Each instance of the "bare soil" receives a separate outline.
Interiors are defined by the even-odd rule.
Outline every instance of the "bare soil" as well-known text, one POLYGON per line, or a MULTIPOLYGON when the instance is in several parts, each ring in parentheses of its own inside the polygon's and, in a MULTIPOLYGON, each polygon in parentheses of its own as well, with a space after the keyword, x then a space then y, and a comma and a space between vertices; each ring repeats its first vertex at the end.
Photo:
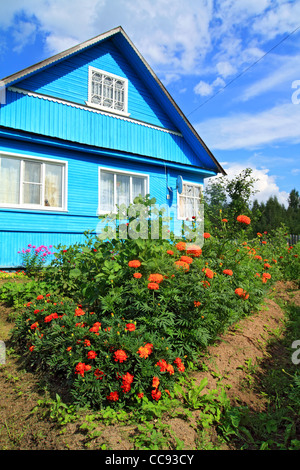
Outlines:
MULTIPOLYGON (((32 413, 38 401, 49 395, 49 388, 46 392, 42 379, 37 374, 27 370, 19 357, 9 350, 9 335, 13 325, 9 320, 10 309, 0 303, 0 338, 7 346, 6 364, 0 366, 0 450, 80 450, 87 449, 132 450, 135 446, 130 438, 135 432, 135 426, 126 424, 105 425, 100 423, 97 429, 99 435, 92 437, 80 427, 84 419, 69 423, 61 427, 37 413, 32 413)), ((238 322, 201 356, 202 371, 191 372, 197 384, 206 376, 208 380, 208 388, 215 389, 220 380, 233 404, 243 404, 258 412, 266 408, 266 396, 263 394, 259 377, 278 360, 282 364, 290 359, 280 340, 284 332, 284 312, 276 302, 279 298, 282 302, 291 302, 300 307, 300 292, 297 286, 291 282, 285 283, 279 282, 259 312, 238 322)), ((167 419, 167 423, 177 438, 184 442, 184 449, 191 450, 199 448, 199 437, 193 416, 188 419, 177 417, 167 419)), ((55 393, 55 383, 52 391, 55 393)))

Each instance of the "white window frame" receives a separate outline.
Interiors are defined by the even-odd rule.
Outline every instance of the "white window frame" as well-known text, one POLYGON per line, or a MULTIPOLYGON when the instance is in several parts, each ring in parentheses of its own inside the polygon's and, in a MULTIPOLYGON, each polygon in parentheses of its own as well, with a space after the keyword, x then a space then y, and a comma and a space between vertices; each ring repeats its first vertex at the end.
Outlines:
POLYGON ((127 79, 91 66, 89 66, 88 79, 88 101, 85 103, 90 107, 91 107, 111 113, 129 117, 130 115, 128 112, 128 81, 127 79), (124 82, 124 111, 119 110, 112 108, 100 105, 92 102, 92 76, 93 72, 97 72, 102 74, 108 77, 124 82))
POLYGON ((42 158, 34 156, 0 151, 0 156, 7 158, 15 159, 21 161, 20 170, 20 181, 19 202, 18 204, 6 203, 0 203, 0 208, 24 209, 52 212, 67 212, 67 199, 68 177, 68 162, 60 160, 47 158, 42 158), (45 164, 53 164, 62 166, 62 207, 47 206, 34 204, 25 204, 22 202, 23 194, 22 187, 24 183, 23 177, 24 169, 24 161, 29 161, 41 163, 41 177, 42 183, 36 183, 42 185, 42 191, 41 200, 44 201, 45 183, 45 164))
POLYGON ((112 213, 118 213, 116 208, 117 204, 117 190, 116 192, 117 184, 117 175, 130 176, 130 180, 129 191, 130 189, 129 200, 130 204, 134 203, 133 202, 132 191, 132 177, 144 178, 145 190, 145 195, 149 193, 149 176, 148 174, 132 172, 119 170, 103 167, 99 167, 99 173, 98 180, 99 178, 98 189, 98 215, 104 215, 110 213, 112 211, 106 211, 101 209, 101 202, 100 198, 101 192, 101 172, 110 173, 114 175, 114 209, 112 213))
MULTIPOLYGON (((180 220, 192 221, 193 220, 192 218, 184 217, 180 217, 180 208, 179 199, 180 197, 185 198, 189 197, 184 195, 183 194, 183 190, 181 194, 177 191, 177 219, 180 220)), ((183 180, 183 189, 185 185, 194 186, 200 188, 200 192, 202 196, 203 194, 203 185, 202 183, 198 183, 190 182, 185 180, 184 182, 183 180)), ((195 195, 191 198, 196 199, 195 195)), ((194 216, 197 216, 197 214, 194 214, 194 216)))

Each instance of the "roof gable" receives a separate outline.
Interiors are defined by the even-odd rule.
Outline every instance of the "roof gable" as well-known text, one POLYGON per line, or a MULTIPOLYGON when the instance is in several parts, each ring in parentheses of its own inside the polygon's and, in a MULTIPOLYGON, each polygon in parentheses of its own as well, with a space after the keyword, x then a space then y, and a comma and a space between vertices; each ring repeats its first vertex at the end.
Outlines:
POLYGON ((130 114, 131 118, 180 132, 192 150, 199 158, 202 167, 217 172, 225 173, 225 172, 175 102, 151 68, 130 40, 122 28, 119 27, 76 46, 3 79, 5 86, 16 86, 20 88, 63 99, 80 104, 87 99, 88 67, 93 66, 128 79, 130 86, 130 114))

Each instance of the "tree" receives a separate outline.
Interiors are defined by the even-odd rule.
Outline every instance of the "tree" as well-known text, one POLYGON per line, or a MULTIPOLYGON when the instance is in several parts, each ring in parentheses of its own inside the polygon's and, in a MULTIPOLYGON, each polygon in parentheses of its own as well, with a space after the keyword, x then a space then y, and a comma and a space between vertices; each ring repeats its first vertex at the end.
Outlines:
POLYGON ((207 226, 209 223, 218 224, 218 216, 221 211, 234 222, 239 214, 250 215, 250 198, 257 192, 254 187, 256 180, 252 175, 252 169, 246 168, 239 174, 232 179, 228 179, 228 177, 219 177, 210 180, 205 190, 206 216, 207 226))

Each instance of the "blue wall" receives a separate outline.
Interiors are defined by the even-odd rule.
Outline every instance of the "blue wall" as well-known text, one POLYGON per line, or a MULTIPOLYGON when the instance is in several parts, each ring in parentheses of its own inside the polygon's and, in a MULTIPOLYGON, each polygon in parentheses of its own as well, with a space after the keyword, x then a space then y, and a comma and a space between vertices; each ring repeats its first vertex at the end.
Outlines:
POLYGON ((97 155, 97 153, 86 153, 83 148, 82 151, 67 150, 56 147, 0 138, 0 151, 16 153, 20 155, 62 160, 68 163, 68 203, 66 212, 51 212, 39 210, 0 209, 0 268, 18 266, 20 262, 20 256, 16 253, 29 245, 56 245, 60 243, 68 245, 83 240, 83 232, 87 230, 96 230, 99 220, 97 215, 98 203, 98 166, 139 173, 149 173, 149 190, 151 197, 155 197, 158 205, 167 205, 172 202, 176 204, 176 190, 172 201, 167 200, 167 185, 175 189, 177 177, 179 173, 188 181, 203 183, 203 178, 198 172, 191 173, 186 170, 172 168, 167 169, 168 181, 166 181, 165 167, 147 163, 147 165, 137 157, 135 161, 129 161, 127 157, 112 157, 108 155, 97 155))
POLYGON ((88 98, 88 67, 91 66, 128 79, 128 110, 131 118, 170 129, 176 130, 170 119, 156 101, 154 97, 145 86, 123 55, 114 45, 112 41, 108 40, 73 56, 65 60, 18 83, 18 87, 84 105, 88 98))

